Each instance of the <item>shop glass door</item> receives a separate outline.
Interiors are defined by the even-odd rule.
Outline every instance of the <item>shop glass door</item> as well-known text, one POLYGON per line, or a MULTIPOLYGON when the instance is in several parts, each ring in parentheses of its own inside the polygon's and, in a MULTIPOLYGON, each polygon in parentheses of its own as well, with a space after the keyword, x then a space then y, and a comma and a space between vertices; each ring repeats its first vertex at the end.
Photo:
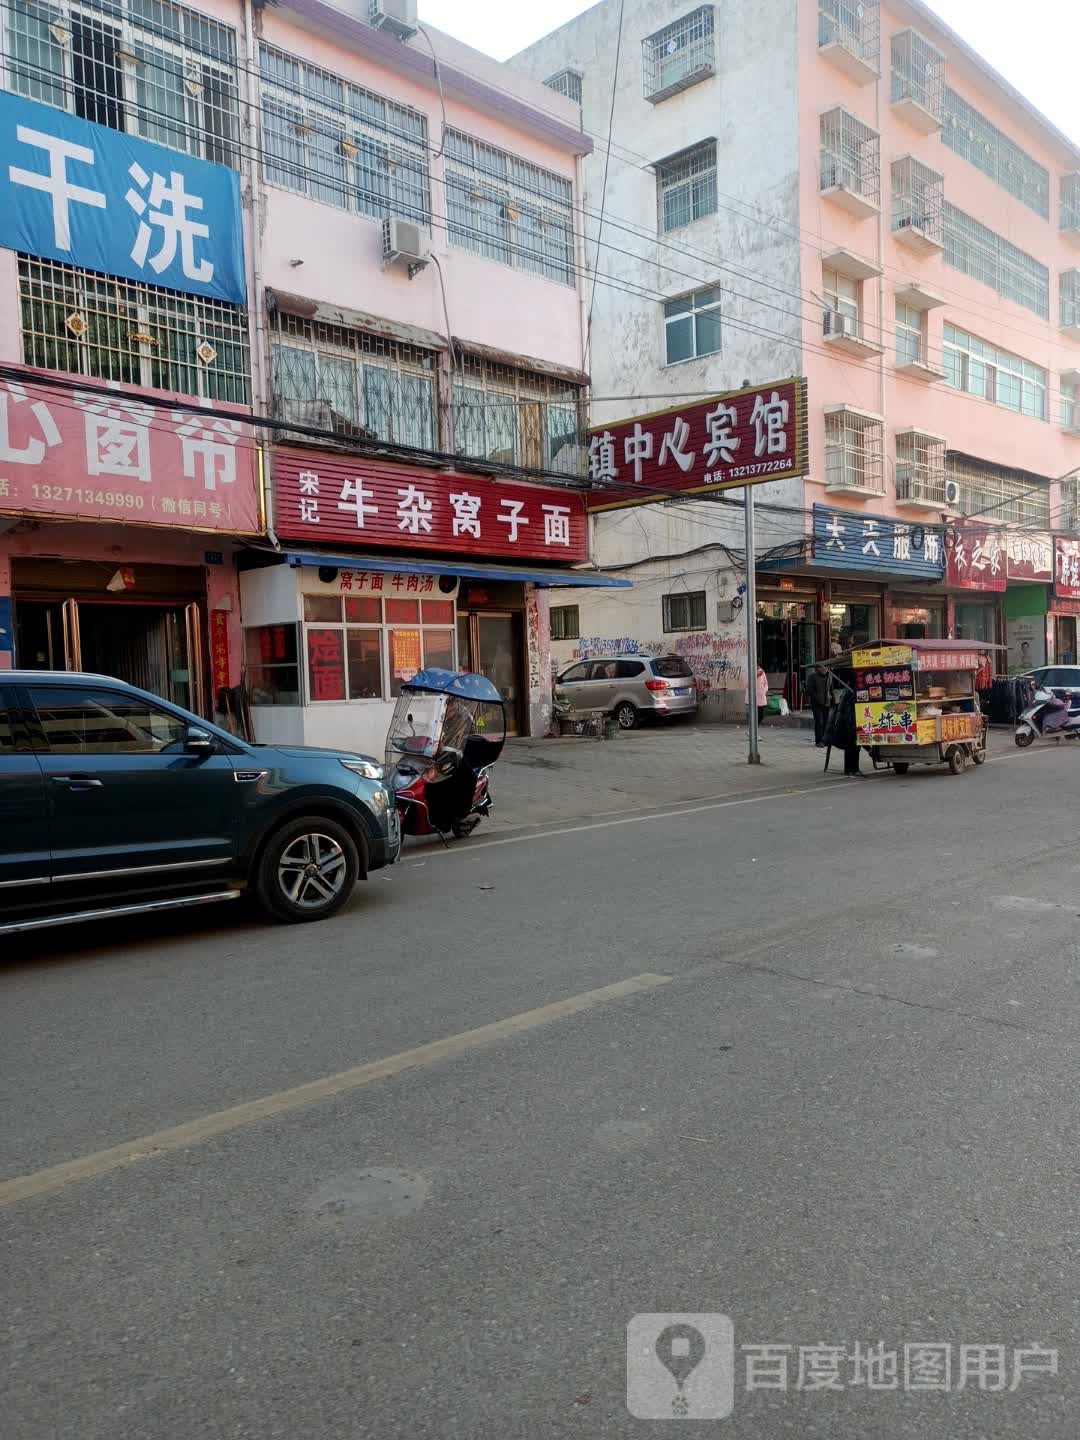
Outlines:
POLYGON ((506 706, 507 734, 519 734, 519 717, 520 695, 516 658, 516 617, 512 614, 477 614, 475 635, 476 643, 476 670, 490 679, 502 695, 506 706))

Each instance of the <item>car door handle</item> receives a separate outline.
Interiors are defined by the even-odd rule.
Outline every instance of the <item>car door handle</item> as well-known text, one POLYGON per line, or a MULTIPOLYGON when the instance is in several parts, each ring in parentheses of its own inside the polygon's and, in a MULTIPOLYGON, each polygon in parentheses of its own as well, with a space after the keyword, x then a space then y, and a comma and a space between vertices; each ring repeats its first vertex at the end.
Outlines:
POLYGON ((65 785, 74 792, 93 788, 102 788, 102 780, 86 775, 74 774, 72 775, 60 775, 51 777, 54 783, 65 785))

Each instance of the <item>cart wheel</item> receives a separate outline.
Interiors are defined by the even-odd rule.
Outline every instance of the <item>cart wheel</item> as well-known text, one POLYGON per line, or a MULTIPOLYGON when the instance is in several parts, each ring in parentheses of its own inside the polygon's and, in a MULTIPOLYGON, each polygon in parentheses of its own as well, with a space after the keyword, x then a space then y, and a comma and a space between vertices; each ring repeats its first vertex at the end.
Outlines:
POLYGON ((953 775, 959 775, 963 773, 966 763, 966 753, 959 747, 954 747, 950 750, 947 758, 950 770, 953 775))
POLYGON ((986 749, 984 744, 973 749, 971 759, 976 766, 982 766, 986 761, 986 749))
POLYGON ((910 762, 892 762, 892 768, 895 774, 903 776, 907 774, 910 768, 910 762))

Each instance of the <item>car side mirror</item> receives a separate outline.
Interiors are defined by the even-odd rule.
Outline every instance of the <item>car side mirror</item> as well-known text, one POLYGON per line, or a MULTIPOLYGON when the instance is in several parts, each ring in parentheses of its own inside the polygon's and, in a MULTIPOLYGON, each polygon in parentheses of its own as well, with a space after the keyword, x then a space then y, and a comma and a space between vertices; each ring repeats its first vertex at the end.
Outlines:
POLYGON ((190 754, 207 755, 213 752, 215 748, 215 740, 210 733, 200 728, 189 726, 186 732, 184 740, 184 750, 190 754))

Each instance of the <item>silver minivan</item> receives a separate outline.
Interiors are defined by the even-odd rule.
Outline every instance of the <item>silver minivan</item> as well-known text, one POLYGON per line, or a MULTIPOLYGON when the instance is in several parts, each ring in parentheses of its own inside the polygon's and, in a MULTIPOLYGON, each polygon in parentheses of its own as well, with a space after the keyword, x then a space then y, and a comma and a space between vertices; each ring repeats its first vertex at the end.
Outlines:
POLYGON ((637 654, 578 661, 563 669, 556 678, 555 699, 579 709, 601 709, 614 715, 621 729, 635 728, 643 714, 651 714, 657 717, 694 715, 698 707, 698 692, 692 670, 684 658, 674 654, 657 657, 637 654))

